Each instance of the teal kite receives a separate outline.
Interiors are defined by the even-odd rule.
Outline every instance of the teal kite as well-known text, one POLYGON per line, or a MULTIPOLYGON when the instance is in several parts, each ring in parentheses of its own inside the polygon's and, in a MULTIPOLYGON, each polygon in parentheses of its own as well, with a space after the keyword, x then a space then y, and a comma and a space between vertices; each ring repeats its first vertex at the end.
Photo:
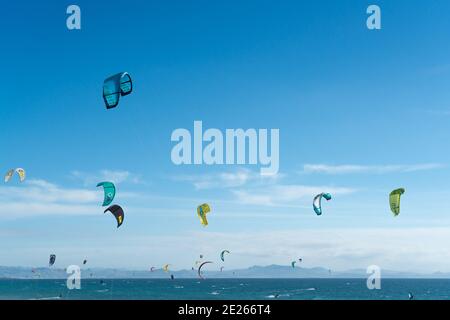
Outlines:
POLYGON ((230 251, 226 250, 223 250, 220 255, 221 260, 224 261, 224 257, 225 253, 230 254, 230 251))
POLYGON ((322 198, 324 198, 328 201, 332 199, 332 198, 331 194, 327 193, 320 193, 314 197, 313 204, 313 208, 315 212, 317 215, 321 215, 322 214, 322 210, 321 203, 322 198))
POLYGON ((116 189, 114 184, 111 182, 101 182, 97 184, 97 187, 101 187, 102 186, 104 190, 104 200, 102 206, 107 206, 111 204, 114 199, 116 193, 116 189))
POLYGON ((131 93, 133 88, 132 81, 130 75, 126 72, 121 72, 110 77, 104 80, 103 89, 103 98, 107 109, 115 108, 118 105, 120 96, 125 96, 131 93))

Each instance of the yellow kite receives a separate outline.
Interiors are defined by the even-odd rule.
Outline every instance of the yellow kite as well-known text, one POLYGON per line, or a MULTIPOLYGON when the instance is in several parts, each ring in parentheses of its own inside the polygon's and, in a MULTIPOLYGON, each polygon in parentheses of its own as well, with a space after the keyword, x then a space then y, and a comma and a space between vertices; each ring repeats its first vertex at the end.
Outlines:
POLYGON ((203 226, 207 226, 208 224, 208 223, 206 215, 210 212, 210 207, 209 205, 205 203, 197 207, 197 213, 200 219, 200 221, 203 226))

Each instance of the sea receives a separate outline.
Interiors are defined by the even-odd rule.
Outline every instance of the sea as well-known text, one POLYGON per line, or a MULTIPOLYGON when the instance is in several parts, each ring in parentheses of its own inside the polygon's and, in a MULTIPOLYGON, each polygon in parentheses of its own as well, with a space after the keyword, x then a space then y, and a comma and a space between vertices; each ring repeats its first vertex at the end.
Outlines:
POLYGON ((66 279, 56 280, 33 279, 35 280, 0 279, 0 299, 6 300, 113 300, 258 300, 407 300, 411 298, 410 293, 414 300, 443 300, 450 299, 450 279, 383 279, 381 283, 381 289, 368 290, 365 279, 202 279, 98 279, 91 279, 81 280, 81 288, 69 290, 66 284, 66 279))

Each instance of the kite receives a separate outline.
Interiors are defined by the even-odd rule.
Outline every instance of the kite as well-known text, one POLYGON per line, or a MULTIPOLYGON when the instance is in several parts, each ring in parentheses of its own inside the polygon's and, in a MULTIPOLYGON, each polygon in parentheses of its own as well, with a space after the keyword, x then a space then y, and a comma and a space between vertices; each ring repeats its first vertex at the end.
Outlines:
POLYGON ((292 261, 291 264, 292 268, 295 268, 296 261, 292 261))
POLYGON ((15 171, 16 170, 12 169, 10 170, 5 174, 4 181, 5 183, 9 182, 9 181, 12 177, 15 171))
POLYGON ((55 254, 51 254, 49 258, 49 267, 50 267, 54 265, 56 260, 56 256, 55 254))
POLYGON ((225 253, 231 254, 230 253, 228 250, 223 250, 220 255, 221 260, 224 262, 224 257, 225 253))
POLYGON ((214 263, 210 261, 205 261, 207 262, 203 262, 199 267, 198 270, 198 274, 201 279, 203 279, 202 275, 201 274, 201 270, 204 265, 207 264, 214 263))
POLYGON ((208 222, 206 216, 210 211, 210 207, 209 205, 205 203, 197 207, 197 213, 200 219, 200 221, 203 226, 207 226, 208 224, 208 222))
POLYGON ((163 266, 163 270, 164 272, 168 272, 169 270, 169 265, 171 264, 167 264, 163 266))
POLYGON ((20 168, 15 168, 17 169, 11 169, 5 174, 4 181, 5 183, 9 182, 14 174, 15 173, 17 173, 19 177, 21 183, 22 182, 24 181, 26 177, 26 173, 24 169, 20 168))
POLYGON ((398 216, 400 212, 400 201, 401 195, 403 195, 406 189, 400 188, 391 192, 389 197, 389 201, 391 210, 394 215, 394 216, 398 216))
POLYGON ((113 214, 117 221, 117 228, 118 228, 122 225, 124 218, 124 212, 122 208, 120 206, 116 205, 113 205, 109 207, 104 211, 105 214, 108 210, 109 211, 113 214))
POLYGON ((102 206, 107 206, 111 204, 114 198, 116 193, 116 189, 114 184, 111 182, 101 182, 97 184, 97 188, 98 187, 102 186, 104 190, 104 200, 102 206))
POLYGON ((121 72, 110 77, 104 80, 103 89, 103 98, 107 109, 115 108, 118 105, 120 96, 125 96, 131 93, 133 88, 132 81, 130 75, 126 72, 121 72))
POLYGON ((317 215, 321 215, 322 213, 321 203, 321 199, 324 198, 328 201, 332 198, 331 194, 327 193, 320 193, 314 197, 313 204, 313 208, 315 212, 317 215))

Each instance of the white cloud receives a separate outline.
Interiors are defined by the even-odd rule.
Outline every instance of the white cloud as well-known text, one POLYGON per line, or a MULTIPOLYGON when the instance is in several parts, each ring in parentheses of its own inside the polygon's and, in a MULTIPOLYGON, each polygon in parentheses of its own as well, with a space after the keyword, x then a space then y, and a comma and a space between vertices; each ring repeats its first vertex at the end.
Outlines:
MULTIPOLYGON (((214 233, 196 233, 191 238, 196 240, 190 242, 192 246, 199 245, 206 256, 214 255, 219 248, 227 248, 232 252, 227 262, 239 267, 246 267, 257 264, 261 265, 278 264, 288 265, 291 260, 299 257, 303 258, 304 266, 309 267, 321 266, 330 267, 335 270, 345 270, 357 268, 365 268, 372 264, 378 265, 383 269, 423 272, 450 271, 450 248, 446 245, 450 240, 450 228, 394 228, 390 229, 372 228, 362 228, 360 229, 332 229, 310 230, 306 229, 282 231, 214 233)), ((187 251, 196 251, 194 247, 187 251)))
POLYGON ((204 175, 192 175, 178 176, 173 179, 180 181, 185 181, 193 184, 194 187, 199 190, 203 189, 224 188, 231 188, 240 187, 250 183, 271 183, 278 180, 281 176, 280 174, 267 176, 250 170, 242 168, 234 172, 224 172, 216 174, 204 175))
POLYGON ((355 189, 340 187, 314 186, 294 185, 275 185, 270 187, 245 190, 236 190, 232 192, 242 204, 247 204, 269 206, 282 206, 291 203, 297 202, 303 199, 311 200, 316 195, 322 192, 328 192, 335 195, 342 194, 348 194, 356 192, 355 189))
POLYGON ((116 184, 120 184, 125 182, 135 184, 139 184, 143 182, 139 176, 128 171, 118 170, 102 170, 97 173, 89 173, 78 171, 71 171, 71 177, 82 181, 85 186, 91 185, 95 185, 99 182, 104 181, 110 181, 116 184))
POLYGON ((98 202, 101 197, 100 197, 98 192, 94 190, 76 189, 62 188, 56 185, 43 180, 27 180, 23 185, 15 187, 11 186, 0 187, 0 199, 18 202, 31 202, 36 201, 42 203, 72 203, 82 204, 98 202))
POLYGON ((435 65, 424 69, 424 70, 426 74, 434 76, 446 74, 450 72, 450 64, 441 64, 439 65, 435 65))
POLYGON ((66 214, 71 215, 75 214, 80 215, 98 213, 98 205, 102 200, 102 194, 96 190, 88 190, 76 188, 64 188, 43 180, 33 180, 29 179, 19 186, 6 186, 0 187, 0 201, 2 204, 2 209, 9 214, 4 218, 12 218, 41 215, 66 214))
POLYGON ((423 171, 443 168, 446 165, 435 163, 425 163, 427 164, 404 165, 374 165, 370 166, 366 165, 337 165, 315 164, 305 164, 301 173, 310 173, 333 174, 353 174, 358 173, 381 174, 397 172, 410 172, 423 171))
MULTIPOLYGON (((293 259, 303 258, 302 267, 323 267, 338 271, 364 268, 373 264, 380 266, 384 270, 391 270, 429 273, 438 271, 450 273, 450 249, 447 245, 450 241, 450 228, 394 228, 390 229, 364 228, 362 229, 325 229, 315 230, 303 229, 282 231, 240 232, 190 232, 159 236, 128 234, 118 238, 85 238, 74 246, 63 243, 52 243, 52 249, 65 253, 61 259, 69 259, 75 256, 84 257, 87 251, 96 257, 94 264, 98 266, 136 268, 146 269, 150 264, 159 266, 170 261, 174 270, 186 268, 190 269, 196 257, 201 253, 208 259, 220 263, 218 253, 225 248, 232 252, 227 256, 226 269, 245 268, 255 265, 268 265, 275 264, 288 266, 293 259)), ((23 248, 23 251, 15 252, 14 263, 31 264, 43 257, 37 248, 42 247, 44 252, 49 250, 42 244, 36 244, 36 249, 23 248)), ((7 247, 0 249, 0 256, 8 256, 8 262, 12 257, 7 247)))
POLYGON ((4 219, 9 219, 29 217, 33 216, 54 215, 95 215, 99 213, 99 207, 94 205, 80 205, 53 203, 25 202, 19 203, 15 203, 9 202, 2 205, 2 210, 9 213, 4 219))

